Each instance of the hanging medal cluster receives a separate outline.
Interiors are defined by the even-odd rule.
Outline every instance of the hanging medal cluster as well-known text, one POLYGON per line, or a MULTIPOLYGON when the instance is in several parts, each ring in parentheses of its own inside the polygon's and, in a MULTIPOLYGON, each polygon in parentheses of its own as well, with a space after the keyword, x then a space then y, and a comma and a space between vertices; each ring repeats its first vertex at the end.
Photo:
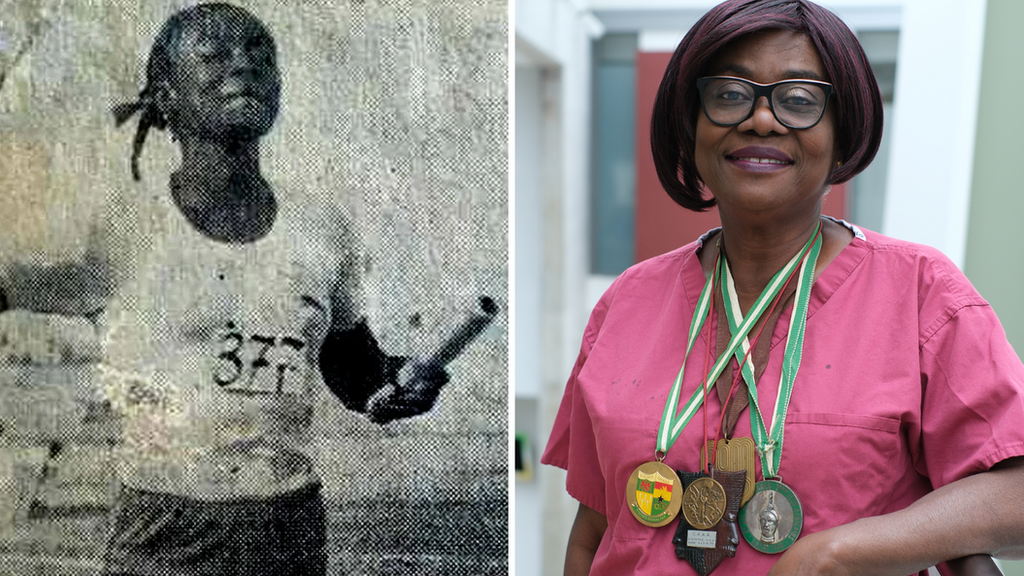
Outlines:
MULTIPOLYGON (((821 222, 803 248, 772 278, 746 315, 742 314, 729 265, 720 250, 714 270, 702 289, 687 337, 686 356, 670 391, 658 429, 654 460, 637 466, 626 484, 626 498, 634 518, 650 527, 662 527, 682 514, 673 540, 678 558, 687 560, 701 576, 706 576, 727 557, 734 556, 739 542, 738 531, 754 549, 771 554, 782 552, 795 542, 803 526, 803 513, 799 499, 781 479, 780 469, 786 415, 800 363, 815 264, 822 245, 821 222), (759 407, 754 365, 751 361, 753 346, 747 337, 759 318, 771 316, 787 287, 796 280, 794 309, 790 321, 775 408, 767 426, 759 407), (723 426, 721 420, 713 438, 708 437, 706 396, 733 357, 739 364, 722 411, 722 419, 740 379, 746 384, 753 438, 718 439, 723 426), (682 382, 688 356, 705 323, 710 329, 716 286, 720 286, 731 337, 725 350, 708 370, 713 339, 709 336, 702 383, 680 409, 682 382), (701 472, 678 472, 662 462, 669 449, 703 404, 705 439, 701 452, 701 472), (754 483, 755 454, 760 458, 763 481, 754 483)), ((767 319, 754 337, 755 345, 767 323, 767 319)))

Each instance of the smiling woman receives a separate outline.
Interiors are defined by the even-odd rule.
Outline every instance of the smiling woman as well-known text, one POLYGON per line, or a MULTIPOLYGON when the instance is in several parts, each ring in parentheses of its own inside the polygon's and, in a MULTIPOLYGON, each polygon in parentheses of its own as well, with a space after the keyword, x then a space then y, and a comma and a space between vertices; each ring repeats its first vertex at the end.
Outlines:
MULTIPOLYGON (((833 170, 841 160, 835 146, 837 139, 834 115, 825 105, 825 89, 813 84, 779 84, 766 96, 754 96, 747 101, 748 113, 725 124, 715 121, 711 113, 721 111, 722 105, 709 105, 706 94, 709 89, 726 90, 740 82, 724 83, 720 80, 710 84, 701 92, 705 113, 697 118, 695 166, 704 183, 714 194, 723 220, 741 217, 735 204, 739 202, 748 211, 771 211, 771 219, 795 218, 800 211, 805 221, 817 221, 824 189, 830 182, 833 170), (812 108, 808 118, 786 116, 783 108, 783 117, 803 124, 799 129, 789 126, 779 118, 780 107, 775 107, 776 91, 800 89, 801 86, 814 86, 819 90, 818 107, 812 108)), ((805 34, 778 30, 750 34, 731 44, 718 55, 707 70, 713 76, 742 73, 751 81, 770 83, 812 78, 828 79, 824 64, 805 34)))
POLYGON ((133 149, 132 166, 135 179, 140 179, 137 162, 150 127, 164 129, 172 122, 178 134, 187 134, 202 139, 227 139, 237 141, 250 141, 266 134, 273 124, 278 112, 281 87, 274 41, 264 24, 242 9, 228 4, 207 4, 177 13, 168 20, 155 40, 146 71, 147 84, 136 102, 115 107, 114 112, 117 123, 121 124, 137 112, 142 112, 133 149))
POLYGON ((594 309, 542 461, 567 469, 567 490, 581 502, 566 556, 566 574, 707 574, 719 567, 730 574, 907 574, 952 560, 948 567, 993 567, 989 555, 1023 555, 1024 367, 1007 342, 995 314, 950 261, 931 248, 889 238, 821 215, 822 200, 832 185, 850 180, 870 163, 879 146, 882 123, 880 94, 863 51, 851 31, 833 14, 806 0, 729 0, 714 8, 697 22, 676 49, 660 86, 651 121, 651 143, 659 178, 673 200, 692 211, 718 206, 722 225, 694 243, 634 266, 619 277, 594 309), (656 469, 663 480, 658 507, 639 505, 650 501, 637 473, 656 469), (955 523, 933 521, 951 509, 965 512, 955 523), (728 478, 735 473, 745 474, 745 485, 731 487, 728 478), (737 524, 747 544, 733 544, 737 524), (986 502, 1008 501, 1013 502, 994 511, 986 502), (666 517, 674 502, 679 520, 666 517))
POLYGON ((781 50, 792 48, 800 52, 785 72, 785 79, 801 78, 826 82, 832 95, 826 108, 834 116, 838 157, 843 163, 831 174, 830 185, 846 182, 866 168, 874 158, 881 140, 883 117, 881 96, 869 63, 855 36, 838 18, 812 3, 798 9, 793 3, 753 2, 727 16, 724 10, 714 10, 694 26, 675 52, 666 70, 652 114, 651 125, 651 145, 659 177, 670 197, 685 208, 703 210, 715 205, 714 198, 703 198, 699 173, 694 165, 696 124, 702 119, 696 113, 704 91, 691 89, 705 76, 721 75, 740 76, 755 81, 750 70, 723 67, 743 65, 739 62, 723 62, 727 45, 755 32, 786 31, 799 36, 806 47, 780 45, 781 50), (818 70, 800 68, 800 62, 817 64, 818 70), (772 23, 762 20, 777 17, 772 23))
POLYGON ((385 355, 365 322, 358 318, 356 249, 342 217, 264 179, 260 168, 259 141, 272 127, 278 114, 281 85, 274 40, 265 25, 247 11, 227 4, 202 4, 171 16, 157 37, 147 68, 147 83, 137 102, 114 110, 119 123, 141 111, 132 157, 133 177, 140 179, 137 162, 149 128, 168 128, 179 144, 182 164, 170 175, 167 193, 121 198, 104 222, 113 288, 103 319, 105 349, 101 372, 105 392, 124 420, 118 470, 121 487, 104 560, 108 574, 326 574, 327 567, 325 507, 308 447, 317 387, 323 383, 348 407, 381 424, 427 412, 449 378, 441 360, 413 362, 401 379, 397 373, 407 359, 385 355))

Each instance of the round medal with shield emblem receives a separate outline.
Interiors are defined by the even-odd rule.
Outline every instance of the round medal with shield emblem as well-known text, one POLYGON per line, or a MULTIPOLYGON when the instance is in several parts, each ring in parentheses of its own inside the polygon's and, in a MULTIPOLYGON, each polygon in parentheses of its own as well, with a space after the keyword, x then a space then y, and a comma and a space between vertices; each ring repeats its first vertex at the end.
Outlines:
POLYGON ((659 461, 642 463, 631 475, 626 485, 626 496, 630 511, 640 523, 653 527, 658 527, 668 524, 678 515, 681 506, 683 489, 681 481, 675 471, 659 461))

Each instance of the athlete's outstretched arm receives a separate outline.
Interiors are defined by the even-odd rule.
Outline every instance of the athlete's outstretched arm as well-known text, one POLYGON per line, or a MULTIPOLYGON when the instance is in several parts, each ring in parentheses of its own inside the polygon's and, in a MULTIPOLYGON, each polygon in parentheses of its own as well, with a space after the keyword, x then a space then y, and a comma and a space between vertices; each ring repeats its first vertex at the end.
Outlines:
POLYGON ((336 240, 338 251, 344 255, 332 298, 331 328, 321 347, 318 361, 323 378, 329 389, 349 409, 367 414, 370 419, 380 424, 421 414, 433 407, 444 384, 448 383, 449 377, 441 362, 412 360, 406 357, 388 355, 380 347, 365 319, 358 316, 357 306, 359 290, 358 258, 353 249, 355 240, 343 230, 336 240))
POLYGON ((89 215, 88 234, 84 239, 84 250, 79 254, 55 260, 37 259, 27 253, 16 256, 5 253, 0 260, 0 312, 15 309, 27 310, 36 313, 93 318, 103 310, 112 291, 114 282, 103 218, 105 211, 89 215))
POLYGON ((414 362, 409 368, 410 375, 399 385, 399 373, 408 361, 407 357, 386 355, 380 348, 364 319, 349 328, 330 332, 321 347, 319 363, 324 380, 330 390, 350 409, 365 413, 375 422, 382 423, 418 415, 429 410, 435 403, 441 388, 448 380, 447 372, 437 363, 414 362))

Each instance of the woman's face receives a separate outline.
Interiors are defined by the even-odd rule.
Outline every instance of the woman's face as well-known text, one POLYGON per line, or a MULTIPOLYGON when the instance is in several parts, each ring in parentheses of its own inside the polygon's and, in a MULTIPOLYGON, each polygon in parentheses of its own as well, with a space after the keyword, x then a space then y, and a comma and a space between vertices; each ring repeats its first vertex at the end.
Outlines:
MULTIPOLYGON (((742 211, 748 214, 801 213, 806 210, 818 210, 836 160, 834 119, 829 107, 819 123, 812 128, 800 130, 786 128, 775 119, 764 97, 756 105, 752 116, 736 126, 726 127, 716 125, 699 111, 696 132, 696 166, 703 181, 716 198, 722 211, 742 211)), ((787 31, 767 31, 743 37, 729 44, 716 56, 708 70, 707 76, 733 76, 764 84, 790 79, 829 80, 822 61, 814 46, 805 35, 787 31)))
POLYGON ((172 69, 164 100, 171 127, 179 137, 190 135, 212 140, 250 140, 266 134, 271 128, 278 113, 280 93, 280 77, 276 62, 276 51, 273 40, 260 22, 243 13, 224 10, 202 15, 186 24, 176 46, 171 47, 172 69))

